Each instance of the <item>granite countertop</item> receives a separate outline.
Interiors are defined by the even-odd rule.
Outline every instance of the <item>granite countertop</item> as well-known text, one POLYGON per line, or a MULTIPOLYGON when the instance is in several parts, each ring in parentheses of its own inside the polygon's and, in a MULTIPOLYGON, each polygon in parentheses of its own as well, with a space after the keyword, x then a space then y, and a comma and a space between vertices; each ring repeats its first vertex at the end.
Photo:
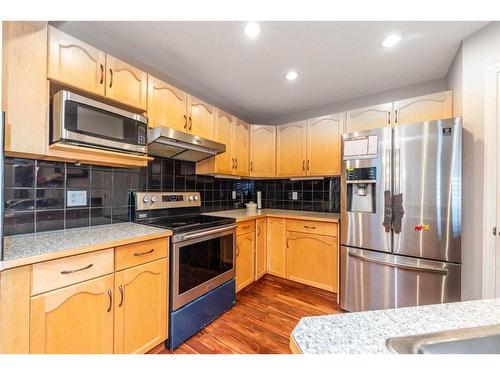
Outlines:
POLYGON ((413 307, 354 313, 348 313, 302 318, 291 334, 302 353, 307 354, 347 354, 390 353, 384 344, 387 338, 416 335, 457 329, 500 324, 500 299, 490 299, 413 307))
POLYGON ((207 213, 204 215, 233 218, 238 222, 253 219, 260 217, 277 217, 299 219, 303 219, 319 221, 338 222, 340 221, 340 215, 335 213, 303 211, 299 211, 275 209, 252 210, 242 209, 235 210, 222 211, 207 213))
POLYGON ((0 264, 0 270, 14 266, 32 263, 52 257, 55 258, 68 255, 68 252, 73 252, 77 251, 81 253, 111 247, 142 240, 162 237, 172 235, 171 231, 155 227, 137 224, 129 222, 130 223, 123 223, 45 232, 4 237, 4 259, 0 264))

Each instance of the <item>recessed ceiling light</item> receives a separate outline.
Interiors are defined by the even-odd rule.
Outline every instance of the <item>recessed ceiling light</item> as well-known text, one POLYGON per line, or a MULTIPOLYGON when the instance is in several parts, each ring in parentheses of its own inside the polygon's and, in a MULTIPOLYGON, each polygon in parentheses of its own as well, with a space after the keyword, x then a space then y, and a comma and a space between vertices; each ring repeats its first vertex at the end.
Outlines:
POLYGON ((244 29, 244 31, 247 37, 251 39, 255 39, 260 33, 260 27, 257 23, 253 22, 248 22, 250 23, 247 23, 244 29))
POLYGON ((382 46, 386 48, 392 47, 399 43, 400 42, 402 38, 401 35, 399 35, 395 34, 388 37, 382 42, 382 46))
POLYGON ((298 73, 297 72, 292 70, 293 71, 289 71, 286 75, 286 79, 290 81, 294 81, 298 76, 298 73))

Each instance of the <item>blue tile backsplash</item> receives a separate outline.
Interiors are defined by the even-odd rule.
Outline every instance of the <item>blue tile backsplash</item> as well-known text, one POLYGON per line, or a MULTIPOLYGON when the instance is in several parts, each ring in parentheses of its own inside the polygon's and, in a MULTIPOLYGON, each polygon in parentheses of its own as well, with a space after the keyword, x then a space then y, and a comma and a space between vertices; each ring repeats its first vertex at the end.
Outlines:
POLYGON ((156 191, 197 191, 201 194, 204 212, 210 212, 240 208, 244 207, 243 203, 256 199, 256 192, 261 190, 264 208, 269 208, 329 212, 339 212, 340 190, 338 177, 314 180, 294 181, 281 179, 273 180, 240 180, 217 178, 211 176, 195 175, 195 163, 170 159, 157 158, 149 163, 147 168, 115 168, 86 165, 78 166, 68 163, 12 158, 5 158, 5 235, 11 235, 124 222, 129 220, 130 192, 143 190, 156 191), (83 207, 68 207, 67 190, 87 191, 87 205, 83 207), (293 191, 297 191, 298 199, 292 200, 293 191), (232 199, 232 191, 236 191, 236 199, 232 199))

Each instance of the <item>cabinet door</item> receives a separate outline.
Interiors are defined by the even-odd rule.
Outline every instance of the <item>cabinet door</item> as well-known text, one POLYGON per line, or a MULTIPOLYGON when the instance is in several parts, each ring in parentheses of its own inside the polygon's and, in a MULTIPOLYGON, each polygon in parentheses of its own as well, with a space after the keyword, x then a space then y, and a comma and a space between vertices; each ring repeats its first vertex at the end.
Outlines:
POLYGON ((277 168, 277 177, 287 177, 302 176, 306 174, 306 121, 302 121, 279 126, 277 129, 277 154, 276 158, 277 168))
POLYGON ((53 27, 48 27, 48 66, 47 75, 49 79, 98 95, 105 95, 105 53, 68 35, 53 27))
POLYGON ((266 263, 267 259, 267 227, 266 222, 268 221, 264 218, 256 219, 256 228, 255 265, 255 278, 256 280, 262 277, 266 273, 267 265, 266 263))
POLYGON ((146 110, 147 105, 147 73, 109 55, 106 55, 106 89, 105 91, 106 97, 126 105, 134 107, 142 110, 146 110))
POLYGON ((341 157, 340 140, 340 131, 343 121, 343 114, 337 114, 307 120, 307 164, 306 162, 307 175, 314 176, 340 175, 340 161, 341 157))
POLYGON ((189 111, 188 131, 194 135, 204 138, 213 139, 213 133, 215 118, 215 107, 209 104, 190 95, 188 95, 188 107, 189 111))
POLYGON ((333 237, 293 232, 287 232, 287 278, 294 281, 334 292, 337 292, 337 260, 338 256, 337 243, 337 239, 333 237))
POLYGON ((285 278, 286 276, 286 219, 276 218, 268 218, 267 225, 267 265, 268 273, 285 278))
POLYGON ((396 124, 410 124, 452 117, 452 91, 445 91, 428 95, 402 100, 394 102, 394 116, 396 124))
POLYGON ((258 177, 276 177, 276 126, 258 125, 251 125, 250 132, 250 175, 258 177))
POLYGON ((63 354, 113 354, 113 275, 109 275, 43 294, 31 298, 30 349, 30 353, 63 354))
POLYGON ((217 172, 221 174, 226 174, 230 175, 234 173, 234 120, 233 116, 221 110, 217 109, 216 112, 215 135, 215 139, 219 142, 226 145, 226 151, 223 153, 216 156, 216 160, 217 172))
POLYGON ((235 124, 235 159, 236 175, 241 176, 249 176, 249 164, 250 142, 250 125, 242 120, 236 119, 235 124))
POLYGON ((152 128, 162 126, 172 128, 179 131, 187 131, 188 120, 186 112, 187 108, 187 94, 183 91, 169 84, 151 76, 148 76, 148 89, 147 106, 148 126, 152 128))
POLYGON ((168 313, 167 304, 168 282, 168 261, 164 258, 159 260, 134 267, 115 273, 115 353, 133 354, 146 352, 167 339, 167 325, 168 313))
POLYGON ((347 112, 346 124, 344 133, 356 132, 390 126, 393 120, 391 119, 392 103, 383 103, 385 104, 376 105, 353 110, 347 112))
POLYGON ((236 291, 240 290, 254 281, 254 258, 255 260, 254 251, 254 232, 253 232, 242 235, 236 237, 236 291))

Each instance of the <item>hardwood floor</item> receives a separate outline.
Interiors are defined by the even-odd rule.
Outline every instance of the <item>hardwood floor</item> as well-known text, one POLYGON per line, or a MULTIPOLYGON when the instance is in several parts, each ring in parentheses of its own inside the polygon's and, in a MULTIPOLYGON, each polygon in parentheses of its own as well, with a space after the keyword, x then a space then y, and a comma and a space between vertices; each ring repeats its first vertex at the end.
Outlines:
POLYGON ((335 294, 272 276, 267 275, 237 295, 237 302, 234 307, 177 348, 173 351, 166 349, 159 353, 165 354, 169 353, 180 354, 215 354, 219 353, 228 354, 232 353, 249 354, 274 354, 283 353, 290 354, 289 341, 289 335, 301 317, 329 314, 342 312, 336 301, 337 299, 335 294))

